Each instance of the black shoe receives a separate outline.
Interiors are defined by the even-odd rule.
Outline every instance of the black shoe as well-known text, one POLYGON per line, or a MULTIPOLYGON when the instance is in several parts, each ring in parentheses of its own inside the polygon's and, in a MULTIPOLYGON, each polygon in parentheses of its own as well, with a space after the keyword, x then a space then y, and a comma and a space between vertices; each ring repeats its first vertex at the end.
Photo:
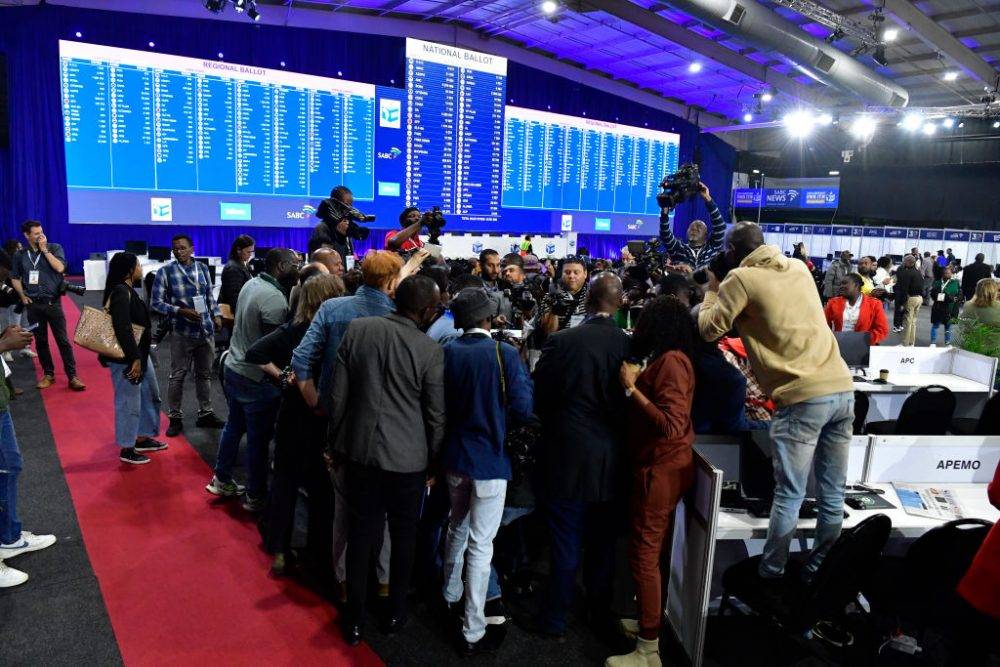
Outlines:
POLYGON ((499 648, 506 636, 506 628, 498 625, 487 625, 484 636, 476 642, 470 642, 463 640, 460 645, 460 652, 465 656, 471 656, 478 655, 495 651, 499 648))
POLYGON ((350 646, 357 646, 363 639, 362 626, 359 624, 351 623, 344 623, 341 629, 344 640, 350 646))
POLYGON ((120 451, 120 462, 138 465, 150 463, 150 459, 146 456, 135 451, 135 449, 130 447, 131 448, 122 448, 120 451))
POLYGON ((388 636, 393 636, 399 633, 407 623, 407 617, 389 617, 383 625, 383 633, 388 636))
POLYGON ((181 418, 170 418, 168 427, 165 432, 166 437, 175 437, 183 431, 183 423, 181 418))
POLYGON ((169 447, 167 444, 151 438, 148 438, 135 444, 134 449, 138 452, 148 452, 165 450, 169 447))
POLYGON ((221 420, 213 413, 208 413, 210 414, 203 415, 197 418, 196 422, 196 426, 202 428, 222 429, 225 425, 225 421, 221 420))
POLYGON ((508 620, 502 598, 496 598, 486 601, 484 608, 484 612, 485 620, 487 625, 503 625, 508 620))

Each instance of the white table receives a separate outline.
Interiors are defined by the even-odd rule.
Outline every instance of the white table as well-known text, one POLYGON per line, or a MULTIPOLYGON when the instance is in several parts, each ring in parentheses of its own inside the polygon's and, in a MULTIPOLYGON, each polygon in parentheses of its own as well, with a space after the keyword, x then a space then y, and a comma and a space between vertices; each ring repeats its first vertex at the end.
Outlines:
MULTIPOLYGON (((896 509, 860 510, 845 508, 849 515, 842 524, 845 529, 854 527, 868 517, 881 513, 889 517, 892 522, 893 535, 897 537, 915 538, 938 526, 943 525, 946 521, 910 515, 903 510, 892 484, 867 484, 872 488, 886 491, 881 497, 894 505, 896 509)), ((745 540, 766 538, 768 518, 758 518, 746 513, 728 511, 724 509, 720 511, 716 540, 745 540)), ((995 522, 1000 518, 1000 512, 989 503, 986 484, 941 484, 940 486, 952 489, 967 516, 995 522)), ((799 519, 796 532, 810 534, 816 529, 816 519, 799 519)))
MULTIPOLYGON (((854 389, 869 395, 870 403, 866 422, 898 419, 902 405, 910 394, 923 387, 937 385, 945 387, 955 394, 956 404, 955 417, 968 418, 978 418, 993 389, 987 384, 949 373, 896 373, 890 372, 888 384, 878 384, 870 382, 854 382, 854 389)), ((878 377, 878 371, 868 370, 868 377, 878 377)))

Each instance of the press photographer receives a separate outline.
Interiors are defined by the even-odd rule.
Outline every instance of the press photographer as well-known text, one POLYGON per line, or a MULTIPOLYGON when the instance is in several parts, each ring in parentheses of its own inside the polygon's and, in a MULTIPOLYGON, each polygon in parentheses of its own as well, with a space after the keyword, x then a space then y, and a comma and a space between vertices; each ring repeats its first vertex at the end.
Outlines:
POLYGON ((64 254, 61 245, 48 242, 40 222, 35 220, 28 220, 22 224, 22 232, 29 246, 17 252, 13 259, 11 282, 26 310, 28 323, 38 325, 34 332, 38 356, 44 375, 36 385, 40 390, 54 385, 54 364, 48 343, 48 330, 50 326, 58 347, 70 388, 75 391, 83 391, 86 387, 76 374, 76 364, 71 342, 67 336, 66 321, 61 304, 61 297, 67 289, 64 276, 66 266, 64 254))
POLYGON ((677 172, 664 178, 660 185, 662 192, 657 195, 657 201, 661 208, 660 223, 660 238, 663 244, 665 254, 673 265, 688 265, 693 270, 704 268, 722 249, 726 230, 726 226, 720 211, 712 199, 708 187, 701 181, 698 166, 694 164, 681 165, 677 172), (697 194, 704 200, 710 216, 712 228, 710 235, 707 225, 701 220, 693 220, 688 227, 685 240, 678 239, 672 232, 669 214, 679 204, 689 200, 697 194))
POLYGON ((583 321, 586 314, 587 280, 587 267, 583 258, 571 256, 564 259, 559 286, 542 299, 539 311, 538 328, 543 334, 549 334, 576 326, 583 321))
POLYGON ((405 254, 424 247, 424 243, 418 236, 425 227, 429 236, 428 242, 435 245, 439 243, 440 232, 446 223, 439 207, 434 207, 430 210, 421 213, 417 207, 411 206, 404 209, 399 216, 400 229, 387 231, 384 241, 384 249, 405 254))
POLYGON ((315 228, 307 246, 310 254, 324 245, 329 245, 340 253, 346 265, 350 266, 347 257, 353 257, 353 241, 367 239, 370 233, 369 229, 358 224, 360 222, 371 222, 375 220, 375 216, 364 214, 354 207, 354 196, 350 189, 340 184, 332 189, 329 198, 322 201, 317 210, 317 217, 322 220, 315 228))

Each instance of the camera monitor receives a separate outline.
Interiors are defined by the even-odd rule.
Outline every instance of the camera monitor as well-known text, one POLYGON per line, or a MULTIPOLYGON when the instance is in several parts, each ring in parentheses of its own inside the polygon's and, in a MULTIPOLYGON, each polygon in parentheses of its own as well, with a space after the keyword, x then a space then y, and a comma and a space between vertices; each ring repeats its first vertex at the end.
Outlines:
POLYGON ((148 259, 159 262, 165 262, 170 260, 171 256, 171 248, 164 246, 149 246, 147 254, 148 259))
POLYGON ((148 249, 148 245, 147 241, 126 241, 124 249, 126 251, 140 256, 147 255, 148 249))
POLYGON ((837 341, 841 357, 850 368, 866 368, 869 364, 870 342, 870 335, 866 332, 835 332, 834 334, 837 341))

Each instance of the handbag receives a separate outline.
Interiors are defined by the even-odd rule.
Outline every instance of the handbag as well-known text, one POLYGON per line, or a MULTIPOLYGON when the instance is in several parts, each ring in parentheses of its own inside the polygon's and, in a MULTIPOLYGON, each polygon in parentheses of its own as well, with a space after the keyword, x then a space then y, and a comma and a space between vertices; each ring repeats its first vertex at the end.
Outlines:
MULTIPOLYGON (((109 359, 118 360, 124 360, 125 356, 115 334, 111 316, 108 310, 108 303, 104 303, 104 309, 99 309, 88 306, 84 306, 74 333, 74 343, 109 359)), ((137 345, 144 332, 144 327, 133 324, 132 329, 137 345)))

